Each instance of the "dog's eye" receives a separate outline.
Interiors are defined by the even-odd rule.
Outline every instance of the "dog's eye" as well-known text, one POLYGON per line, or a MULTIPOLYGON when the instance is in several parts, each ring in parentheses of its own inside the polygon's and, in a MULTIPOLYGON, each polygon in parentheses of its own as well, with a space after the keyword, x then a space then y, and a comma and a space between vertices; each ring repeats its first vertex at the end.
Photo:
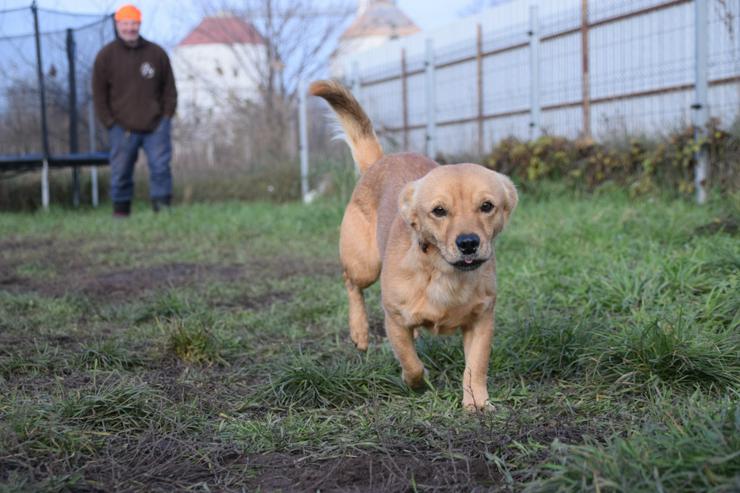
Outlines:
POLYGON ((440 206, 438 206, 433 209, 432 210, 432 214, 433 214, 437 217, 443 217, 447 215, 447 210, 440 206))
POLYGON ((487 213, 491 212, 493 210, 494 206, 490 201, 486 201, 481 205, 480 209, 482 212, 487 213))

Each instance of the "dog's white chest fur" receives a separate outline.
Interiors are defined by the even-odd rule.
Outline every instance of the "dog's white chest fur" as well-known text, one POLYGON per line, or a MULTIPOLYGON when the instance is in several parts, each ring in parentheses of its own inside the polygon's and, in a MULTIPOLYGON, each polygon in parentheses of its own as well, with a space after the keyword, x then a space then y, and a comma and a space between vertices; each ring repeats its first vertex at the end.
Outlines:
POLYGON ((446 273, 434 272, 429 276, 417 276, 416 282, 418 289, 412 291, 400 304, 400 312, 407 327, 424 327, 437 334, 449 333, 477 318, 483 310, 492 309, 494 298, 481 293, 492 293, 493 285, 489 290, 483 285, 489 278, 476 273, 446 273))

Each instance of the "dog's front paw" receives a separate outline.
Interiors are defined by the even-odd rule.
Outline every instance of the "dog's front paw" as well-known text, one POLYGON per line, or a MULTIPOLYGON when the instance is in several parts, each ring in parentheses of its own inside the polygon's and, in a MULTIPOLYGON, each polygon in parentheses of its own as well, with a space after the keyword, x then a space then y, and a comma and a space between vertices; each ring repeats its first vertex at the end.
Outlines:
POLYGON ((369 331, 367 325, 358 329, 354 326, 350 326, 350 337, 355 346, 358 350, 364 352, 368 350, 369 344, 369 331))
POLYGON ((490 401, 486 399, 480 403, 473 401, 463 401, 463 406, 466 411, 471 412, 482 412, 487 413, 494 412, 496 409, 494 405, 490 401))
POLYGON ((355 346, 358 350, 362 352, 366 352, 369 346, 369 340, 367 337, 363 338, 355 338, 353 337, 352 339, 355 346))
POLYGON ((356 348, 364 353, 367 349, 370 344, 370 338, 367 331, 350 331, 349 335, 356 348))
POLYGON ((410 388, 414 390, 425 390, 428 386, 427 382, 428 380, 428 372, 425 368, 421 367, 421 370, 417 371, 410 371, 402 370, 402 378, 405 384, 410 388))

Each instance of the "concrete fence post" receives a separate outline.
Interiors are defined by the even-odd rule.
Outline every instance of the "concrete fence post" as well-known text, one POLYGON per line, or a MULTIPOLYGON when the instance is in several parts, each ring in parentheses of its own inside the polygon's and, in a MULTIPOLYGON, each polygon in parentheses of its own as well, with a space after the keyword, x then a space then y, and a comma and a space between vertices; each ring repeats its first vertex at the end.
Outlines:
POLYGON ((427 123, 426 134, 426 153, 429 158, 435 159, 436 153, 436 90, 435 61, 433 40, 429 37, 426 41, 425 62, 425 80, 426 112, 427 123))
POLYGON ((307 107, 306 96, 307 88, 305 82, 301 81, 299 84, 299 139, 300 163, 301 181, 301 194, 304 204, 308 201, 309 186, 308 179, 309 168, 308 149, 307 114, 307 107))
POLYGON ((530 138, 535 139, 539 137, 541 132, 541 119, 540 94, 539 56, 540 38, 540 31, 537 5, 531 5, 530 10, 529 49, 530 57, 530 138))
POLYGON ((404 152, 409 150, 409 123, 408 100, 408 88, 407 65, 406 51, 404 47, 401 50, 401 75, 402 103, 403 145, 404 152))
POLYGON ((483 40, 482 27, 479 22, 476 26, 476 49, 477 103, 477 128, 478 150, 478 155, 481 160, 485 153, 484 120, 484 107, 485 103, 484 84, 483 57, 483 40))
POLYGON ((589 36, 589 0, 581 0, 581 46, 582 98, 582 137, 587 138, 591 138, 591 119, 590 74, 590 59, 589 55, 590 49, 589 36))
POLYGON ((49 171, 48 159, 44 157, 42 165, 42 205, 44 210, 48 210, 50 201, 49 171))
POLYGON ((708 54, 709 50, 708 25, 708 7, 707 0, 695 0, 695 99, 692 105, 693 115, 694 137, 698 146, 695 156, 696 163, 694 180, 697 203, 702 204, 706 201, 706 190, 708 174, 708 150, 705 142, 709 116, 708 107, 708 54))

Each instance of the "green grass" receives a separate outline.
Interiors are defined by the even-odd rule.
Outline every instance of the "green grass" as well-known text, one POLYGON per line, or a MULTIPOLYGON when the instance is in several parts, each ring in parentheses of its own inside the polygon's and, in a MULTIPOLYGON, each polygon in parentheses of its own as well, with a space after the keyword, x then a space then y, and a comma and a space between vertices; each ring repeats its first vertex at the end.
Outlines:
POLYGON ((76 366, 91 370, 107 370, 118 369, 129 370, 144 363, 141 356, 129 350, 124 346, 114 339, 101 341, 80 348, 76 358, 72 363, 76 366))
POLYGON ((175 319, 162 323, 162 329, 166 337, 166 350, 172 353, 179 359, 188 364, 205 364, 226 363, 222 356, 226 346, 211 327, 212 322, 189 318, 187 319, 175 319))
POLYGON ((389 354, 385 354, 383 358, 367 358, 363 360, 358 357, 351 358, 347 361, 331 362, 320 364, 301 355, 295 355, 285 361, 283 370, 273 376, 263 392, 261 400, 270 402, 282 407, 319 408, 343 408, 354 405, 360 405, 370 400, 391 400, 394 396, 409 394, 396 372, 389 354))
POLYGON ((430 389, 413 393, 402 384, 399 369, 388 343, 377 333, 383 317, 377 285, 366 292, 373 336, 368 354, 357 354, 348 338, 347 307, 338 260, 337 242, 343 204, 327 201, 308 206, 229 203, 182 206, 158 217, 139 204, 128 221, 112 221, 107 209, 0 215, 0 491, 125 490, 313 491, 318 490, 439 491, 686 491, 727 492, 740 490, 740 395, 740 243, 734 231, 715 226, 725 220, 740 217, 740 196, 715 197, 704 207, 669 198, 634 199, 613 189, 582 197, 555 186, 543 186, 533 194, 524 194, 510 225, 497 242, 499 290, 489 383, 493 412, 470 415, 461 409, 461 375, 464 365, 461 337, 421 336, 416 347, 429 372, 430 389))
POLYGON ((736 491, 740 485, 738 470, 740 462, 740 410, 735 393, 718 401, 710 400, 698 394, 680 399, 682 403, 664 403, 653 412, 659 413, 638 429, 628 431, 625 436, 615 436, 602 443, 590 438, 582 445, 565 446, 558 443, 553 443, 553 449, 563 457, 560 463, 549 467, 555 473, 546 480, 530 485, 532 491, 585 491, 602 490, 628 492, 668 491, 681 492, 710 491, 736 491))
POLYGON ((105 382, 88 389, 78 391, 60 404, 60 416, 68 422, 104 433, 125 432, 135 432, 145 430, 151 426, 159 426, 161 420, 166 419, 166 414, 162 412, 161 396, 147 385, 143 383, 116 382, 112 383, 105 382))

